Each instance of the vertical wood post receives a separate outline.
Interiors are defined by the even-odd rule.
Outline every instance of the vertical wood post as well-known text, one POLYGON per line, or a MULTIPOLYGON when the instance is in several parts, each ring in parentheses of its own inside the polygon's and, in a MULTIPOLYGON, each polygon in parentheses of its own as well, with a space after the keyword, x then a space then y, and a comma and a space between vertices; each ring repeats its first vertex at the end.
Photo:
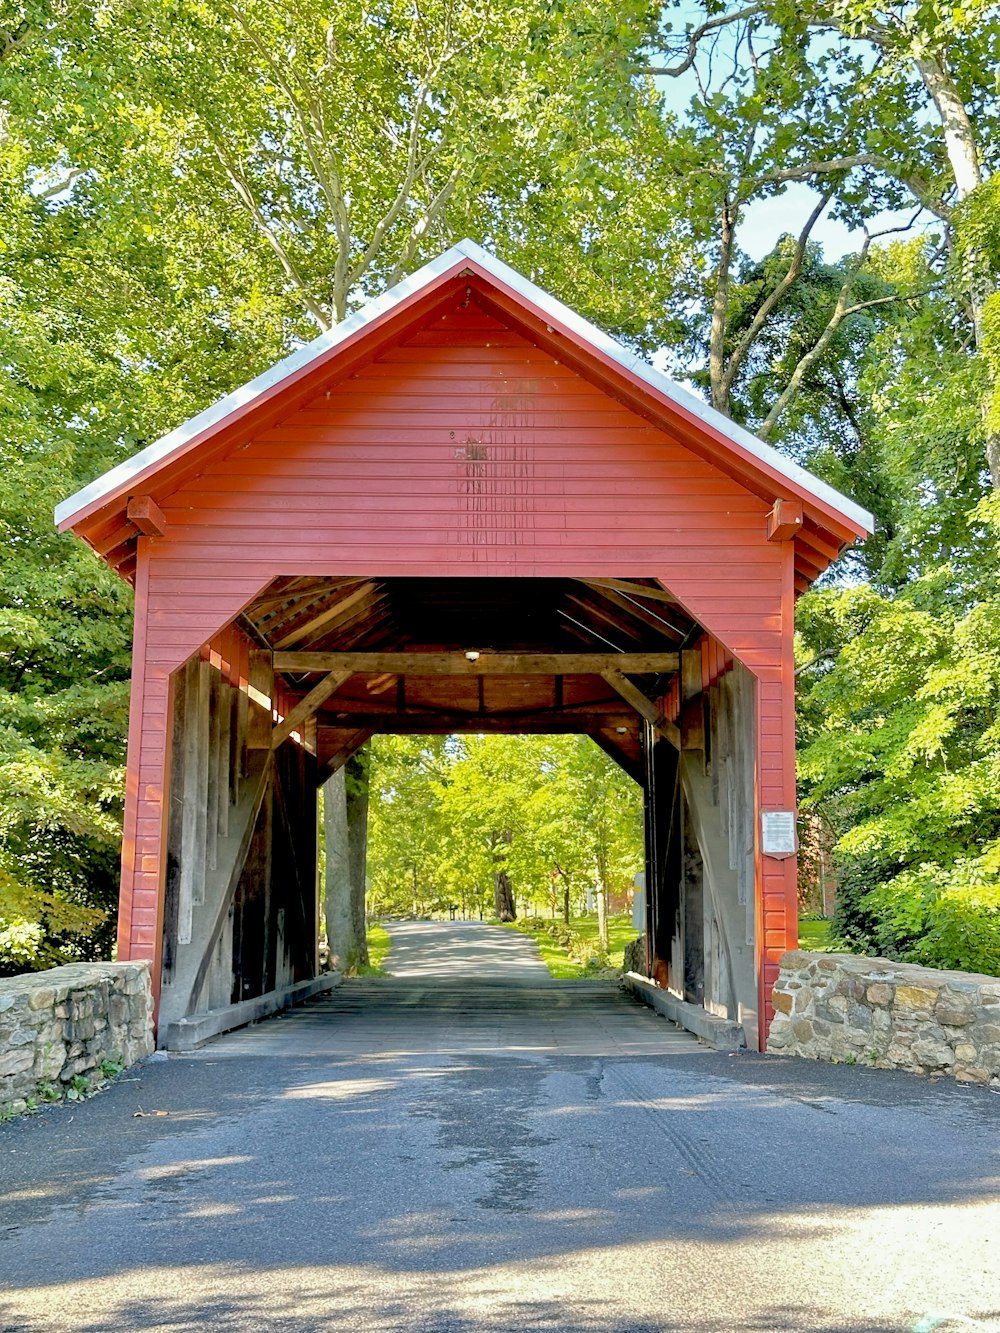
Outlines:
POLYGON ((271 749, 272 741, 274 698, 274 677, 271 652, 253 649, 250 654, 249 672, 250 697, 247 736, 248 749, 271 749))
POLYGON ((772 993, 782 953, 797 946, 798 934, 797 893, 797 858, 763 855, 761 848, 761 810, 796 810, 795 737, 794 606, 794 574, 793 551, 791 542, 782 544, 785 555, 785 577, 781 609, 781 652, 776 666, 758 671, 756 735, 757 739, 757 786, 755 844, 759 887, 757 913, 756 950, 759 997, 759 1034, 762 1050, 773 1014, 772 993))
POLYGON ((151 660, 149 612, 149 538, 139 537, 137 544, 136 593, 123 843, 118 946, 119 960, 148 959, 152 965, 152 986, 154 998, 159 996, 161 963, 170 734, 173 725, 169 667, 151 660))

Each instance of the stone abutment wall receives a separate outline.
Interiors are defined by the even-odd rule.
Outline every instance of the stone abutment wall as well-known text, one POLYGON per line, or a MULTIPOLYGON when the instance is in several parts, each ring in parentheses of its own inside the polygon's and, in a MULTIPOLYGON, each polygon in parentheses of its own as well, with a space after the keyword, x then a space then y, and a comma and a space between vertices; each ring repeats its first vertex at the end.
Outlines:
POLYGON ((78 1076, 89 1077, 106 1060, 128 1065, 153 1052, 152 1003, 148 962, 73 964, 38 973, 0 979, 0 1112, 21 1112, 37 1097, 54 1099, 78 1076))
POLYGON ((961 1081, 1000 1087, 1000 978, 960 972, 942 971, 883 959, 793 951, 783 957, 773 995, 776 1012, 768 1040, 768 1052, 892 1068, 927 1074, 949 1074, 961 1081))

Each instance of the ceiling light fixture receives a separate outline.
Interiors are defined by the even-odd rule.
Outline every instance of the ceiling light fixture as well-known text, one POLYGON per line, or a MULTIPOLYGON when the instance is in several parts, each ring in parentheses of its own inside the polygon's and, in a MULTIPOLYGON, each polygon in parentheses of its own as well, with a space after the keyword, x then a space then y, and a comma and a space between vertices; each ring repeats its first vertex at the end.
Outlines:
POLYGON ((479 659, 480 655, 479 651, 475 650, 467 650, 464 655, 470 663, 474 663, 479 659))

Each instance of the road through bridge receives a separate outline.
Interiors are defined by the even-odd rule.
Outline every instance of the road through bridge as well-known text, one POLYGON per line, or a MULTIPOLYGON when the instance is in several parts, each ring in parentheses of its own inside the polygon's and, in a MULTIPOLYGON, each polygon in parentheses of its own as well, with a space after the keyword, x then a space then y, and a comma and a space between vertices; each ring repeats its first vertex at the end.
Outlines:
POLYGON ((12 1333, 104 1333, 108 1330, 245 1333, 733 1333, 1000 1330, 999 1097, 987 1090, 889 1072, 711 1051, 608 984, 549 981, 525 938, 470 923, 397 927, 388 963, 405 976, 352 980, 328 996, 185 1054, 159 1054, 91 1101, 0 1127, 0 1329, 12 1333))

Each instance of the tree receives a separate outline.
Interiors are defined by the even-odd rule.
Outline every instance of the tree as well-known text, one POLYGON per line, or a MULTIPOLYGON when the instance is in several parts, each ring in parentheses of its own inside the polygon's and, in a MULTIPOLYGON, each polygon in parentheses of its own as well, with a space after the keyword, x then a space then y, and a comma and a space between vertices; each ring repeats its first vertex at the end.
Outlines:
MULTIPOLYGON (((756 335, 798 280, 816 221, 831 205, 835 216, 866 229, 884 208, 913 202, 917 210, 940 221, 955 275, 965 294, 974 347, 982 353, 988 339, 986 306, 997 285, 986 247, 968 231, 962 240, 962 219, 977 212, 975 194, 986 192, 996 163, 998 117, 992 73, 1000 55, 1000 24, 994 7, 982 2, 964 10, 937 4, 881 4, 866 0, 836 0, 804 7, 779 0, 728 7, 707 6, 704 20, 687 19, 680 33, 672 31, 676 8, 668 5, 655 43, 669 63, 652 66, 659 74, 695 81, 690 117, 701 133, 715 134, 721 161, 708 358, 713 404, 728 412, 729 392, 756 335), (786 251, 779 276, 763 296, 750 325, 735 338, 729 337, 730 277, 739 220, 750 201, 785 191, 791 182, 806 182, 816 193, 816 207, 786 251)), ((809 357, 822 353, 853 305, 853 278, 850 272, 809 357)), ((985 440, 986 461, 995 487, 1000 484, 1000 436, 990 428, 985 440)), ((789 395, 761 425, 769 434, 798 386, 788 378, 789 395)), ((852 272, 860 277, 871 248, 867 235, 852 272)))
POLYGON ((458 902, 466 912, 489 908, 501 919, 514 919, 519 904, 539 908, 553 903, 553 883, 561 881, 567 898, 596 887, 603 902, 610 886, 628 886, 642 860, 642 807, 637 787, 587 737, 472 736, 436 741, 419 738, 381 737, 374 744, 369 880, 380 910, 437 910, 458 902))

